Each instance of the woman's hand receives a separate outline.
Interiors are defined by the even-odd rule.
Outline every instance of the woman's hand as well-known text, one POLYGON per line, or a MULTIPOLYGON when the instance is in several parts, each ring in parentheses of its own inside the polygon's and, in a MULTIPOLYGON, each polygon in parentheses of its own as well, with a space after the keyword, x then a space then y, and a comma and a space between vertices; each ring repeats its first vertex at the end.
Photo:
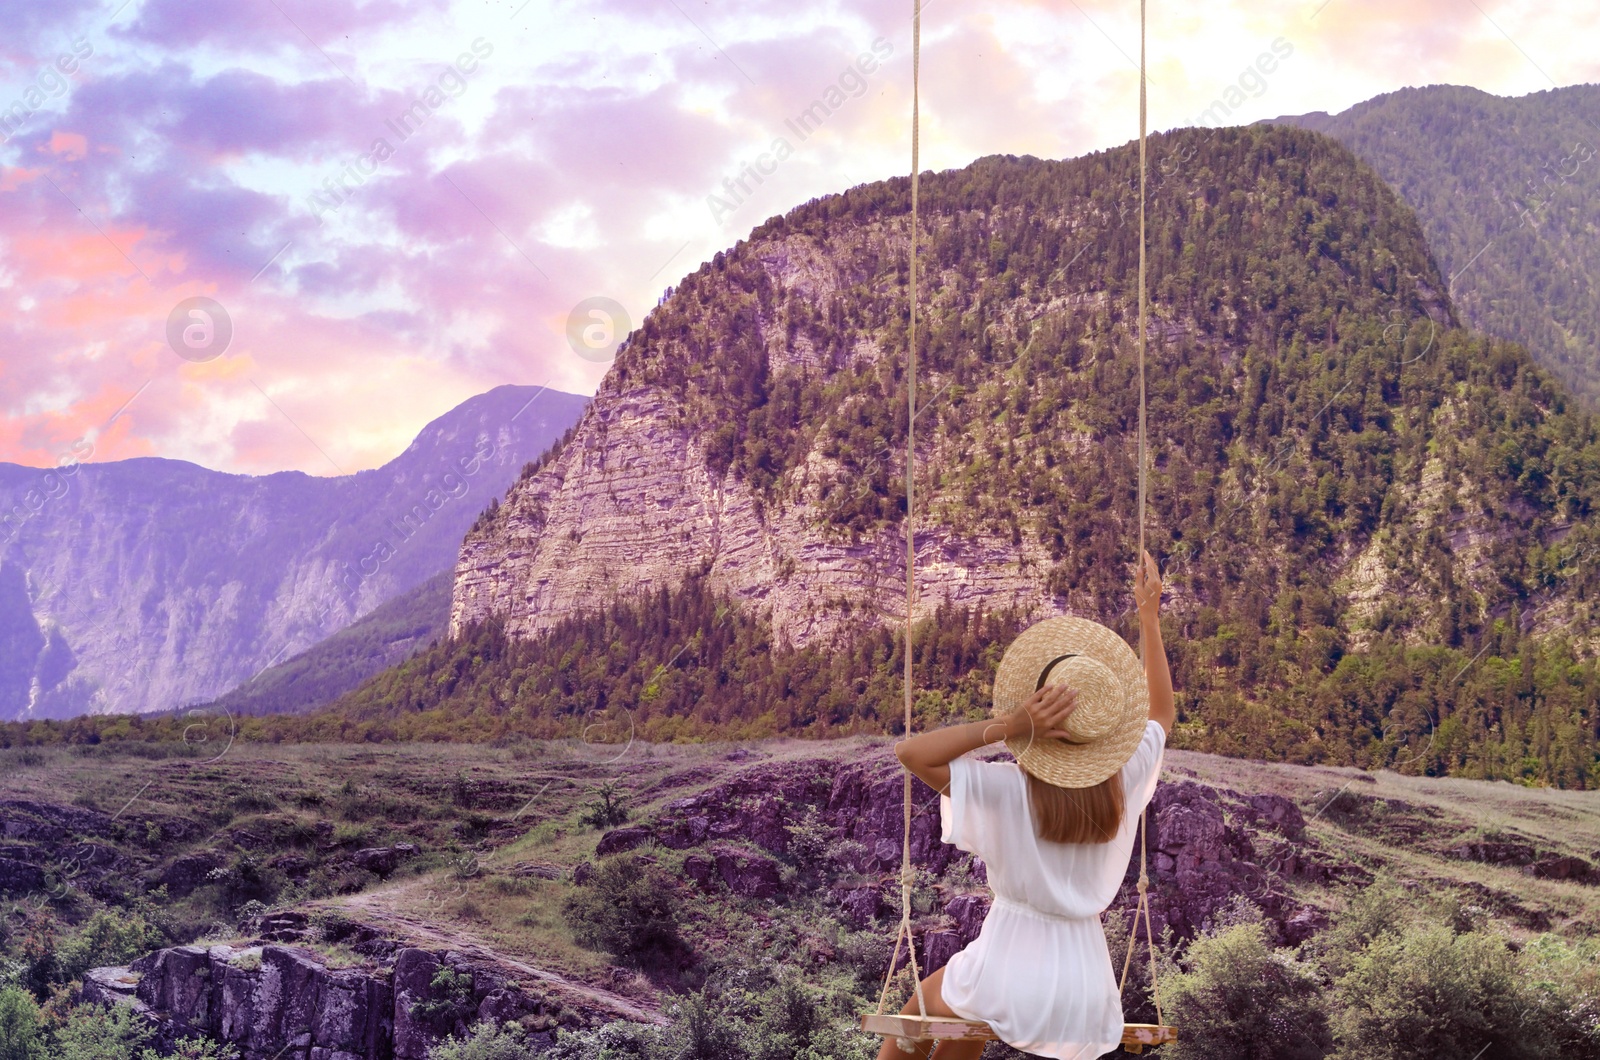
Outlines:
MULTIPOLYGON (((1006 739, 1021 737, 1050 737, 1063 738, 1069 735, 1060 726, 1076 707, 1077 692, 1063 685, 1047 685, 1037 691, 1017 709, 1000 719, 1004 726, 1006 739)), ((992 730, 986 728, 986 734, 992 730)))
POLYGON ((1141 564, 1136 572, 1134 590, 1137 608, 1142 621, 1154 622, 1157 618, 1161 594, 1163 589, 1158 566, 1148 551, 1143 551, 1141 564))

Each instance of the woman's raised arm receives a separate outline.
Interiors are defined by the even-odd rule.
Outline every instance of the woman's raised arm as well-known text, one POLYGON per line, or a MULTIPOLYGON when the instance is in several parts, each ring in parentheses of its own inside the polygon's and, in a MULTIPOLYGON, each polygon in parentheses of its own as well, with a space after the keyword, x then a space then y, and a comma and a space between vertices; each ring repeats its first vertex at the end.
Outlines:
POLYGON ((949 794, 950 762, 968 752, 993 742, 1032 732, 1055 737, 1067 735, 1058 726, 1071 712, 1075 705, 1076 692, 1061 685, 1048 685, 1034 693, 1020 708, 1000 718, 955 724, 910 737, 895 744, 896 755, 907 769, 940 794, 949 794))
POLYGON ((1169 667, 1162 640, 1158 614, 1162 586, 1158 565, 1146 550, 1135 578, 1135 596, 1138 609, 1143 642, 1144 664, 1150 703, 1149 717, 1161 724, 1165 732, 1169 735, 1176 719, 1174 699, 1169 667))

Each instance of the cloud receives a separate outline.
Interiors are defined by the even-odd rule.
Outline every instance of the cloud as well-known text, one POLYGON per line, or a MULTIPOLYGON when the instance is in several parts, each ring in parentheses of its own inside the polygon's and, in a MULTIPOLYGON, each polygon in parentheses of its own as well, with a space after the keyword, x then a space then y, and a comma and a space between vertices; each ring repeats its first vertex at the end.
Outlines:
MULTIPOLYGON (((472 5, 455 0, 297 0, 219 5, 193 0, 147 0, 122 8, 73 0, 16 0, 1 49, 23 87, 84 35, 94 54, 0 149, 0 343, 0 459, 49 465, 70 441, 96 430, 95 460, 158 453, 239 472, 373 467, 398 453, 421 425, 461 399, 507 381, 592 391, 605 370, 568 350, 562 332, 573 305, 595 294, 617 299, 638 323, 664 288, 771 215, 857 183, 905 173, 910 158, 911 11, 903 1, 767 0, 734 6, 691 0, 472 5), (166 316, 180 300, 200 293, 220 301, 235 321, 234 346, 214 362, 184 362, 165 345, 166 316), (713 214, 706 201, 782 137, 793 151, 727 214, 713 214), (841 83, 847 96, 813 135, 796 137, 787 122, 841 83), (881 37, 890 55, 860 82, 840 76, 881 37), (392 123, 409 110, 425 119, 403 136, 392 123), (476 47, 472 72, 449 72, 476 47)), ((1337 0, 1280 8, 1227 0, 1153 13, 1149 35, 1151 129, 1190 121, 1280 35, 1295 51, 1229 120, 1331 110, 1410 84, 1461 83, 1508 95, 1600 77, 1600 60, 1586 46, 1587 4, 1479 10, 1447 0, 1337 0)), ((1137 10, 1118 0, 1007 0, 982 7, 932 0, 922 16, 922 166, 942 170, 994 152, 1067 157, 1127 142, 1137 133, 1137 10)))

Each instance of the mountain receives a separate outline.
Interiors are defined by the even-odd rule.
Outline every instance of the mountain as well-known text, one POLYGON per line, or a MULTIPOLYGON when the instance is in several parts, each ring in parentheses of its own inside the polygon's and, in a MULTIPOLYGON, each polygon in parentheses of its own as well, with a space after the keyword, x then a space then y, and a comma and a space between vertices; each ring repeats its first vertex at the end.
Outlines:
POLYGON ((1455 305, 1472 328, 1526 345, 1535 358, 1592 405, 1600 398, 1600 230, 1593 221, 1600 208, 1600 85, 1578 85, 1510 99, 1467 87, 1438 85, 1405 89, 1368 100, 1338 114, 1315 113, 1272 120, 1324 133, 1341 141, 1378 172, 1418 214, 1455 305))
POLYGON ((315 478, 296 471, 258 476, 225 474, 175 460, 144 458, 47 470, 0 463, 0 720, 171 709, 212 699, 264 668, 307 648, 452 564, 464 531, 528 463, 558 440, 584 409, 587 398, 531 387, 502 386, 465 402, 427 425, 407 449, 383 467, 336 478, 315 478))
MULTIPOLYGON (((1152 137, 1149 543, 1168 573, 1170 647, 1181 686, 1180 746, 1275 757, 1598 785, 1591 601, 1599 588, 1600 437, 1594 420, 1519 346, 1462 330, 1415 214, 1349 149, 1317 133, 1268 125, 1152 137)), ((784 675, 802 652, 854 654, 830 720, 869 727, 894 719, 892 647, 869 636, 903 607, 906 268, 910 181, 896 178, 818 200, 771 220, 683 281, 629 339, 565 448, 468 533, 460 553, 449 642, 349 696, 335 713, 399 736, 440 733, 447 724, 500 733, 613 709, 670 737, 673 725, 728 726, 747 734, 819 723, 784 675), (659 658, 629 656, 612 634, 633 629, 631 644, 676 647, 659 658), (754 632, 711 630, 731 608, 754 632), (735 635, 756 657, 722 654, 735 635)), ((918 618, 939 628, 938 610, 1088 615, 1127 631, 1135 514, 1137 153, 1133 145, 1065 162, 997 156, 923 180, 924 314, 918 336, 918 618)), ((962 710, 955 684, 927 692, 923 724, 962 710)))
POLYGON ((297 655, 265 669, 204 708, 209 711, 224 711, 232 715, 302 713, 329 703, 386 669, 395 666, 447 631, 453 573, 447 570, 375 608, 368 614, 297 655))

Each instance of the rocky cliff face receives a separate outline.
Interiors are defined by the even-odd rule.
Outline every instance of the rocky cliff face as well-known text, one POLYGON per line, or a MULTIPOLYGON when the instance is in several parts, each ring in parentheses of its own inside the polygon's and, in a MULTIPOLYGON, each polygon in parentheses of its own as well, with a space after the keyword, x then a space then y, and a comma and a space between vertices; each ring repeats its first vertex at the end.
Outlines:
MULTIPOLYGON (((243 1060, 426 1060, 430 1048, 452 1033, 462 1037, 480 1020, 519 1021, 537 1032, 528 1039, 534 1045, 553 1043, 557 1026, 577 1027, 612 1018, 638 1018, 641 1014, 630 1006, 610 1008, 590 1002, 571 1007, 556 993, 522 986, 504 970, 457 953, 401 947, 357 926, 352 931, 354 947, 377 958, 365 967, 335 969, 313 948, 259 941, 240 945, 188 946, 160 950, 123 967, 95 968, 84 977, 81 998, 89 1003, 132 1005, 157 1031, 165 1046, 183 1037, 203 1037, 237 1046, 243 1060)), ((299 933, 292 917, 278 917, 269 933, 299 933)))
MULTIPOLYGON (((898 528, 885 527, 852 541, 818 533, 821 512, 803 493, 821 480, 798 469, 793 487, 801 494, 793 503, 767 508, 744 481, 711 471, 700 432, 687 406, 662 388, 603 390, 559 465, 515 490, 490 528, 472 534, 462 548, 452 609, 452 630, 492 614, 505 615, 514 634, 533 635, 569 615, 609 597, 641 593, 681 583, 686 571, 707 570, 713 585, 765 610, 781 635, 797 646, 834 630, 849 611, 860 608, 890 616, 903 609, 904 535, 898 528)), ((1047 606, 1051 600, 1040 581, 1049 556, 996 535, 965 535, 931 524, 917 535, 918 565, 925 596, 919 616, 943 598, 992 606, 1047 606)))
POLYGON ((473 518, 576 419, 586 399, 550 391, 534 396, 538 388, 507 386, 479 396, 428 425, 406 452, 383 467, 339 478, 313 478, 297 472, 255 477, 222 474, 174 460, 141 459, 45 470, 0 464, 0 720, 169 709, 212 699, 265 667, 306 648, 450 565, 473 518))

